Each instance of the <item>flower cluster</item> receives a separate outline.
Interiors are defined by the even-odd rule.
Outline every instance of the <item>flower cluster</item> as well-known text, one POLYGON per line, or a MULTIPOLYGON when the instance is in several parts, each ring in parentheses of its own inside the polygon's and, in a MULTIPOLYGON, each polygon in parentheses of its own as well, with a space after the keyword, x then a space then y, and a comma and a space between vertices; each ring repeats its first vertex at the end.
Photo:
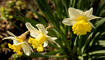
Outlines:
POLYGON ((30 52, 33 52, 32 48, 30 47, 28 43, 32 44, 33 49, 35 49, 39 52, 42 52, 44 50, 44 46, 45 48, 48 44, 48 42, 55 43, 54 39, 55 41, 57 38, 56 37, 52 37, 47 35, 48 33, 48 32, 45 27, 41 24, 39 24, 35 25, 39 28, 38 29, 34 28, 30 23, 26 23, 26 28, 27 26, 28 31, 27 31, 21 35, 17 37, 18 36, 16 36, 12 33, 8 31, 8 34, 12 35, 10 37, 6 37, 3 39, 9 39, 13 40, 13 44, 12 46, 9 42, 8 45, 8 47, 14 51, 12 52, 16 52, 17 55, 21 56, 22 54, 21 48, 22 49, 24 53, 28 56, 32 53, 30 52), (26 36, 30 31, 30 35, 32 35, 28 38, 28 42, 26 42, 27 38, 26 40, 26 36))
MULTIPOLYGON (((23 52, 24 52, 28 57, 33 51, 32 49, 33 48, 34 49, 36 49, 36 51, 40 52, 44 51, 44 46, 45 48, 48 44, 48 42, 57 44, 58 48, 60 46, 54 41, 58 38, 54 37, 52 37, 48 35, 48 32, 46 28, 41 24, 36 24, 36 27, 38 28, 36 28, 33 26, 28 22, 25 24, 27 29, 29 30, 27 31, 21 35, 19 36, 15 36, 13 33, 9 32, 8 33, 12 36, 4 38, 5 39, 12 39, 13 41, 13 45, 9 44, 11 43, 8 44, 9 48, 11 48, 15 53, 16 51, 17 55, 22 55, 23 52), (30 37, 28 39, 26 37, 26 36, 30 31, 30 37), (32 45, 32 48, 29 46, 30 43, 32 45), (27 40, 28 40, 29 41, 25 41, 27 40), (22 49, 23 51, 22 53, 22 49)), ((68 10, 69 14, 69 18, 65 18, 62 22, 64 24, 70 26, 72 26, 72 32, 73 30, 74 34, 79 35, 84 35, 88 33, 86 32, 90 32, 93 26, 91 22, 90 21, 90 20, 98 18, 101 18, 93 15, 92 16, 93 10, 93 8, 92 8, 89 10, 84 12, 78 9, 72 8, 70 7, 68 10)))

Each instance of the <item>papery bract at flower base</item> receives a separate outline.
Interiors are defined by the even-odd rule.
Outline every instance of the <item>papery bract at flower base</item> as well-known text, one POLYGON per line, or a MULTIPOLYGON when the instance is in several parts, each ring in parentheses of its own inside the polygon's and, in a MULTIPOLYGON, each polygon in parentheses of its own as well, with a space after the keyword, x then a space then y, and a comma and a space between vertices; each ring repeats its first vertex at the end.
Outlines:
MULTIPOLYGON (((94 27, 91 22, 89 21, 92 20, 92 19, 101 18, 96 16, 92 15, 93 14, 93 8, 90 9, 91 9, 84 12, 82 10, 76 9, 71 7, 68 9, 68 12, 69 12, 69 18, 64 18, 64 20, 62 21, 62 23, 69 26, 72 26, 72 30, 73 30, 74 34, 77 34, 77 35, 85 35, 87 32, 90 32, 91 29, 91 26, 94 27), (81 29, 79 29, 79 26, 84 26, 82 30, 81 29), (76 26, 74 27, 74 25, 76 26), (76 27, 78 27, 78 29, 76 27), (81 31, 83 31, 82 33, 81 31), (88 27, 88 28, 85 27, 88 27), (88 30, 89 27, 89 30, 88 30), (85 23, 87 23, 85 24, 85 23), (84 30, 84 29, 86 29, 84 30), (78 32, 80 32, 78 33, 78 32), (82 21, 82 22, 81 21, 82 21), (88 24, 88 25, 87 25, 88 24)), ((81 27, 80 27, 81 28, 81 27)))
POLYGON ((56 43, 57 44, 54 40, 58 39, 55 37, 51 37, 47 35, 48 33, 48 32, 45 27, 41 24, 38 24, 36 25, 38 29, 34 28, 31 24, 27 22, 26 25, 27 29, 30 31, 30 35, 33 36, 29 38, 28 42, 33 45, 32 46, 35 50, 35 47, 38 52, 40 52, 44 50, 42 49, 48 45, 48 42, 56 43), (33 37, 33 38, 32 39, 32 37, 33 37))
POLYGON ((27 42, 25 42, 26 36, 28 33, 28 31, 17 37, 18 36, 16 36, 12 33, 8 31, 8 34, 12 35, 10 37, 6 37, 3 39, 9 39, 13 40, 13 44, 12 46, 9 42, 8 45, 8 47, 12 49, 14 53, 15 51, 17 55, 21 56, 23 53, 24 51, 25 55, 29 56, 33 51, 31 47, 29 46, 27 42), (21 50, 22 48, 23 52, 21 50))

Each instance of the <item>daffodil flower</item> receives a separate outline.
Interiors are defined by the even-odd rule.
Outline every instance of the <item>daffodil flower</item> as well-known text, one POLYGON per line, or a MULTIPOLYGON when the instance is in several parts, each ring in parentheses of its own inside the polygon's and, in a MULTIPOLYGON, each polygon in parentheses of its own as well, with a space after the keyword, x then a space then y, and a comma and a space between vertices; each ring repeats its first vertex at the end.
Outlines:
POLYGON ((28 31, 17 37, 18 36, 16 36, 12 33, 8 31, 8 34, 12 36, 8 37, 6 37, 2 40, 6 39, 10 39, 13 40, 13 44, 12 46, 9 42, 8 45, 8 47, 12 49, 14 53, 15 51, 17 55, 21 56, 23 53, 24 52, 28 57, 31 53, 32 52, 34 51, 32 49, 25 40, 26 38, 27 33, 28 35, 28 31), (22 48, 23 52, 21 50, 22 48))
POLYGON ((35 49, 36 48, 38 52, 39 52, 43 51, 43 47, 46 47, 48 44, 48 42, 56 43, 54 40, 58 39, 56 37, 52 37, 47 35, 48 33, 48 32, 45 27, 41 24, 38 24, 36 25, 38 29, 34 28, 31 24, 27 22, 26 25, 27 28, 30 32, 30 34, 33 38, 30 37, 28 41, 30 43, 31 43, 33 48, 35 49))
POLYGON ((69 18, 63 18, 65 19, 61 22, 64 24, 70 26, 72 26, 72 31, 73 29, 74 34, 80 35, 84 35, 88 32, 90 32, 93 26, 91 22, 90 21, 90 20, 98 18, 101 18, 93 15, 92 16, 93 12, 93 8, 90 9, 86 11, 84 11, 70 7, 68 10, 69 14, 69 18), (91 27, 91 26, 92 26, 92 27, 91 27))

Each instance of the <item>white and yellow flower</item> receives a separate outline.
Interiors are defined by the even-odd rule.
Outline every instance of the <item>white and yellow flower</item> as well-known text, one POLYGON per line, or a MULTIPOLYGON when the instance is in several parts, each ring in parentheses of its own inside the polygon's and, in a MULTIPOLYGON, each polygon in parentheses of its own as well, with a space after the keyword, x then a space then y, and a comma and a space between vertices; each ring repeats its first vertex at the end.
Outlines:
POLYGON ((6 37, 2 40, 6 39, 10 39, 13 40, 13 44, 12 45, 9 43, 8 42, 8 47, 14 51, 12 52, 16 52, 17 55, 21 56, 23 53, 24 51, 25 55, 29 56, 31 53, 32 52, 34 51, 32 49, 25 40, 26 39, 26 35, 30 32, 27 31, 21 35, 17 37, 18 36, 16 36, 12 33, 8 31, 8 34, 12 36, 8 37, 6 37), (23 52, 21 50, 22 48, 23 52))
POLYGON ((93 12, 93 8, 90 9, 84 12, 84 11, 70 7, 68 10, 69 14, 69 18, 65 18, 62 22, 64 24, 70 26, 72 26, 72 31, 73 29, 74 34, 80 35, 84 35, 88 33, 86 32, 90 32, 92 28, 93 27, 94 27, 90 21, 90 20, 98 18, 101 18, 93 15, 92 16, 93 12), (91 28, 91 26, 92 26, 92 27, 91 28))
POLYGON ((47 35, 48 33, 48 32, 45 27, 41 24, 38 24, 36 25, 38 29, 34 28, 31 24, 27 22, 26 25, 27 29, 30 31, 30 35, 33 36, 29 38, 28 42, 31 43, 33 48, 36 49, 37 49, 38 52, 40 52, 44 50, 43 47, 46 47, 48 45, 48 41, 54 43, 56 43, 54 40, 58 39, 55 37, 51 37, 47 35), (33 37, 33 38, 32 39, 32 37, 33 37))

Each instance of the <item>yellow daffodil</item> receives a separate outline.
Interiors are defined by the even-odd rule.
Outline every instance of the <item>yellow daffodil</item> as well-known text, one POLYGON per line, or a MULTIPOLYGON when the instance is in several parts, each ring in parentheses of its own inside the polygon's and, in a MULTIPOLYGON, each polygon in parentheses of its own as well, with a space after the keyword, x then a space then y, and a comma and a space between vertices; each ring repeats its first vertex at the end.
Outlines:
POLYGON ((90 9, 86 11, 84 11, 70 7, 68 10, 69 14, 69 18, 65 18, 62 22, 64 24, 70 26, 72 26, 72 30, 74 33, 75 34, 80 35, 84 35, 88 33, 86 32, 90 32, 92 28, 93 27, 94 27, 90 21, 90 20, 98 18, 101 18, 93 15, 92 16, 93 12, 93 8, 90 9))
POLYGON ((12 33, 8 31, 8 34, 12 35, 10 37, 6 37, 3 39, 9 39, 13 40, 13 44, 12 45, 9 43, 8 42, 8 47, 14 51, 12 52, 16 52, 17 55, 21 56, 23 53, 24 52, 28 57, 31 53, 32 51, 32 49, 25 40, 26 38, 27 33, 28 35, 28 31, 27 31, 21 35, 17 37, 18 36, 16 36, 12 33), (22 48, 23 52, 21 51, 22 48))
POLYGON ((44 50, 43 47, 46 47, 48 45, 48 41, 54 43, 56 43, 54 40, 58 39, 55 37, 51 37, 47 35, 48 33, 48 32, 45 27, 41 24, 38 24, 36 25, 38 29, 34 28, 31 24, 27 22, 26 25, 27 29, 30 31, 30 35, 33 36, 29 38, 28 42, 33 45, 31 46, 39 52, 43 51, 44 50), (33 37, 33 38, 32 39, 32 37, 33 37))

